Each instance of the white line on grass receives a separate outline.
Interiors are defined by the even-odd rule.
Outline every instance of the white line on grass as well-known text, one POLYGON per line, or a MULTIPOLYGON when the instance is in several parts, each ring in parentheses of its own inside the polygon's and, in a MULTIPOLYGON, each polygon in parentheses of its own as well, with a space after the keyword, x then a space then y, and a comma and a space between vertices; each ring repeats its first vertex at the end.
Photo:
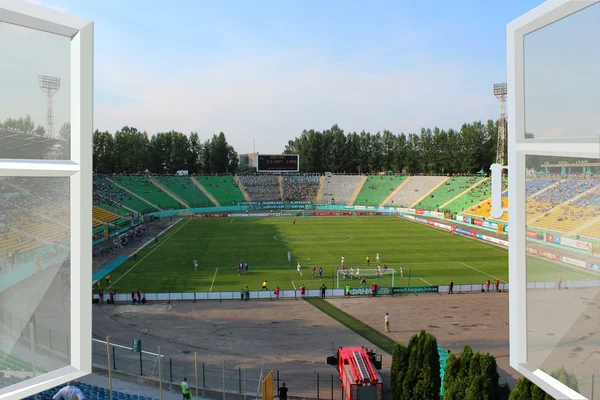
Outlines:
POLYGON ((503 280, 492 275, 486 273, 465 263, 464 262, 460 262, 460 264, 461 264, 480 273, 493 278, 499 280, 500 282, 507 283, 507 282, 503 280))
POLYGON ((215 272, 211 285, 209 292, 212 292, 212 290, 217 274, 219 268, 217 267, 215 271, 215 272))
POLYGON ((354 217, 352 218, 362 223, 363 223, 365 222, 360 219, 356 217, 354 217))
POLYGON ((422 278, 418 277, 418 278, 427 284, 427 285, 432 286, 433 286, 432 284, 422 278))
POLYGON ((294 282, 295 281, 291 281, 294 288, 295 291, 296 289, 294 282))
POLYGON ((121 276, 113 282, 111 284, 107 289, 111 288, 113 286, 120 280, 130 272, 138 265, 146 259, 151 254, 163 244, 166 242, 188 223, 193 219, 189 219, 184 223, 168 237, 162 241, 147 254, 139 261, 135 264, 121 276))
POLYGON ((232 218, 230 222, 230 224, 232 224, 234 219, 232 218))

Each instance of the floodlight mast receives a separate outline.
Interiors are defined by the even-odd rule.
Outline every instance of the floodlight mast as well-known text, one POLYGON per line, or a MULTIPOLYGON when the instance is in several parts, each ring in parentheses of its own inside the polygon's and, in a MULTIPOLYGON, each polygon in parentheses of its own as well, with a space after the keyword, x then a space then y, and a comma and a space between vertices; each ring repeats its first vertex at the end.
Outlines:
POLYGON ((506 114, 505 110, 507 91, 507 83, 502 83, 498 84, 493 84, 493 93, 500 102, 500 118, 498 131, 496 163, 501 165, 505 165, 504 160, 504 156, 507 146, 506 114))
POLYGON ((60 88, 61 80, 60 78, 44 75, 39 75, 39 86, 41 90, 47 97, 47 110, 46 114, 47 134, 50 138, 54 136, 54 122, 53 103, 52 98, 60 88))

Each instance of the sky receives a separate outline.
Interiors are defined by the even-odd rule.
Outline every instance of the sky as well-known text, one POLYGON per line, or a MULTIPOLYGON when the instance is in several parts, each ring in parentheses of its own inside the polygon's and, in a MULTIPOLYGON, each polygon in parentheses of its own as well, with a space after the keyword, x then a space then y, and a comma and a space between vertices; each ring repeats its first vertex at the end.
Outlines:
MULTIPOLYGON (((506 24, 543 2, 539 0, 474 1, 380 1, 368 6, 363 1, 236 1, 217 2, 179 0, 174 2, 140 1, 43 0, 34 2, 95 21, 95 129, 114 131, 127 125, 152 134, 165 131, 198 132, 203 140, 222 130, 239 153, 253 152, 253 139, 258 153, 281 153, 288 141, 307 129, 325 130, 337 123, 345 131, 419 132, 422 127, 459 128, 465 122, 498 118, 499 103, 492 93, 492 84, 506 81, 506 24)), ((37 75, 61 76, 61 88, 53 98, 56 130, 69 118, 69 77, 68 40, 45 33, 27 31, 4 23, 0 25, 0 88, 12 95, 0 105, 0 120, 29 113, 37 123, 45 125, 46 97, 39 89, 37 75)))

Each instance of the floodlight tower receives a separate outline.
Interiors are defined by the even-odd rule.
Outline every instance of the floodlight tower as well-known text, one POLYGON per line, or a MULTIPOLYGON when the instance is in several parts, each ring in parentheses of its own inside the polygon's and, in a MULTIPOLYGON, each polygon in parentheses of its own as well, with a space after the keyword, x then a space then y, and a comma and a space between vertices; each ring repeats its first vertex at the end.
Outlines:
POLYGON ((41 90, 48 98, 46 118, 47 128, 47 135, 53 138, 54 130, 54 122, 53 103, 52 98, 60 88, 60 84, 61 82, 60 78, 43 75, 39 76, 39 85, 41 90))
POLYGON ((493 84, 493 92, 495 96, 500 102, 500 117, 498 133, 497 146, 497 153, 496 162, 504 166, 504 154, 507 147, 506 113, 505 110, 507 90, 507 83, 502 83, 498 84, 493 84))

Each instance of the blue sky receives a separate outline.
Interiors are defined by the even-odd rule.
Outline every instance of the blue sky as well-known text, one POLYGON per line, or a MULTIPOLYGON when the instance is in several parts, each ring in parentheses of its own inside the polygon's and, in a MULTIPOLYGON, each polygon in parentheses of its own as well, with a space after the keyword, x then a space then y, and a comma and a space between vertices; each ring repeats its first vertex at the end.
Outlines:
MULTIPOLYGON (((325 129, 336 123, 347 131, 370 131, 417 132, 422 127, 459 128, 463 122, 498 117, 498 103, 491 93, 493 84, 506 80, 506 55, 505 32, 507 23, 540 4, 542 0, 476 1, 380 1, 369 7, 366 2, 338 1, 229 1, 225 2, 175 1, 168 7, 166 2, 130 0, 126 1, 46 0, 36 2, 93 20, 95 25, 95 128, 113 132, 126 124, 151 133, 173 129, 185 132, 196 131, 204 138, 222 130, 239 152, 252 151, 252 139, 256 139, 258 152, 281 152, 288 140, 300 134, 303 129, 325 129)), ((63 90, 64 99, 56 96, 57 125, 68 118, 68 96, 63 90)), ((28 104, 31 116, 43 123, 45 101, 41 98, 42 108, 28 104)))

